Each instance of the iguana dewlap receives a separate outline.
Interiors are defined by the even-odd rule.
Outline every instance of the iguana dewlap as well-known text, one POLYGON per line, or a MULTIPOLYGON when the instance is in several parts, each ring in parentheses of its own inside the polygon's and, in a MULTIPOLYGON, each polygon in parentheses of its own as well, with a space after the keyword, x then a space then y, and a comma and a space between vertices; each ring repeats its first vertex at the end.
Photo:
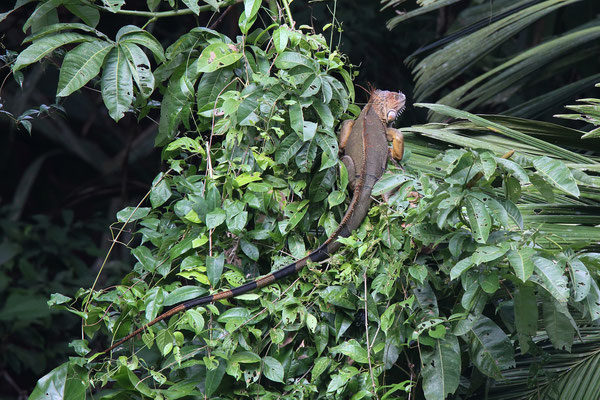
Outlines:
POLYGON ((211 295, 189 300, 169 310, 117 342, 103 352, 108 352, 158 322, 190 308, 224 299, 231 298, 255 289, 264 287, 273 282, 299 271, 310 261, 317 262, 325 260, 342 245, 336 240, 340 237, 348 237, 352 231, 359 227, 367 214, 371 201, 371 192, 374 185, 385 171, 389 152, 395 160, 401 160, 403 155, 403 137, 399 130, 389 127, 404 109, 406 97, 400 92, 373 90, 369 100, 355 121, 344 121, 339 138, 340 147, 344 152, 342 160, 348 172, 350 186, 353 190, 353 196, 347 210, 335 231, 322 245, 305 257, 263 277, 240 286, 211 295), (392 148, 388 149, 388 141, 392 141, 392 148))

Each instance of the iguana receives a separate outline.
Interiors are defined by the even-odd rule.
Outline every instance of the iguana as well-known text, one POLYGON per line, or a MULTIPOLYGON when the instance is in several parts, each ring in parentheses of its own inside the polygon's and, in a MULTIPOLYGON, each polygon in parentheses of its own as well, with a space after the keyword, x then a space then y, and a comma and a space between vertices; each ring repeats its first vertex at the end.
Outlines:
POLYGON ((237 287, 214 294, 189 300, 172 308, 120 340, 105 350, 101 354, 108 352, 160 321, 185 310, 201 305, 237 296, 255 289, 264 287, 298 271, 307 265, 308 261, 317 262, 325 260, 342 245, 336 240, 340 237, 347 237, 361 224, 367 213, 371 202, 371 192, 374 185, 381 176, 386 168, 389 152, 396 161, 402 159, 404 149, 403 134, 390 126, 405 108, 405 96, 400 92, 372 90, 369 100, 356 120, 343 121, 339 139, 340 148, 345 152, 342 160, 348 172, 350 186, 353 190, 353 195, 347 210, 335 231, 315 250, 306 256, 272 273, 237 287), (388 149, 387 141, 392 141, 392 148, 388 149))

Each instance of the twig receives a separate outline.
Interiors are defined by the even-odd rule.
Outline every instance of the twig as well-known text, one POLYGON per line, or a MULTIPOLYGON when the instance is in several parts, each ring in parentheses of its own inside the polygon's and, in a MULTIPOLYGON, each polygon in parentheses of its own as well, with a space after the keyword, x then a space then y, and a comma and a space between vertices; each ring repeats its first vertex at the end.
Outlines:
POLYGON ((367 269, 366 267, 363 274, 364 288, 364 292, 365 314, 365 326, 367 349, 367 355, 369 367, 369 370, 373 388, 373 395, 377 400, 377 391, 373 371, 370 354, 371 347, 369 338, 368 321, 368 304, 367 273, 367 269))

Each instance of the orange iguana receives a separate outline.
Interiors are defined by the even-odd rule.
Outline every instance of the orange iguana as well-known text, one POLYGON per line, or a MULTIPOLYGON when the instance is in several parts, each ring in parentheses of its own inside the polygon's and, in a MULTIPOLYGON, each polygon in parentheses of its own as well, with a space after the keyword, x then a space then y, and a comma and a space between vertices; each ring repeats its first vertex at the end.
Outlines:
POLYGON ((317 262, 325 260, 342 245, 336 240, 340 237, 347 237, 361 224, 367 213, 371 202, 371 190, 386 168, 389 151, 394 159, 401 160, 404 148, 402 135, 399 130, 389 127, 404 109, 406 97, 400 92, 373 90, 369 100, 356 120, 343 121, 339 139, 340 147, 344 152, 342 159, 348 172, 350 186, 353 190, 353 196, 346 212, 337 228, 325 242, 305 257, 267 275, 232 289, 186 301, 174 307, 112 345, 101 353, 106 353, 158 322, 175 314, 194 307, 237 296, 255 289, 264 287, 302 269, 308 261, 317 262), (392 141, 392 148, 388 149, 387 141, 392 141))

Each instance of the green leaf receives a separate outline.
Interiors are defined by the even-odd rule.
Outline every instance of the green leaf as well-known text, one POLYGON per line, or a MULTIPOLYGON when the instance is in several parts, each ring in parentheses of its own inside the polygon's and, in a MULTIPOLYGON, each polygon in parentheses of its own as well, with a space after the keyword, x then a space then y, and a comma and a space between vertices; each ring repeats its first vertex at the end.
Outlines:
POLYGON ((283 378, 284 380, 284 370, 282 364, 278 360, 274 358, 266 355, 263 359, 263 371, 266 377, 272 381, 284 383, 283 378))
POLYGON ((54 369, 38 380, 35 388, 29 397, 30 400, 65 399, 85 399, 86 383, 88 380, 86 373, 80 372, 81 368, 70 362, 67 362, 54 369))
POLYGON ((217 208, 210 212, 206 215, 206 225, 209 229, 213 229, 220 225, 225 221, 227 216, 226 212, 222 209, 221 208, 217 208))
POLYGON ((423 383, 423 391, 427 400, 444 400, 448 394, 453 394, 458 387, 461 368, 461 353, 458 338, 453 335, 447 335, 443 340, 435 340, 435 345, 432 350, 427 346, 421 347, 421 360, 423 367, 422 371, 423 383))
POLYGON ((471 257, 468 257, 461 260, 451 269, 450 274, 450 279, 453 280, 457 278, 465 271, 474 265, 474 264, 471 257))
POLYGON ((372 196, 378 196, 388 192, 392 191, 405 182, 409 180, 405 175, 399 174, 388 174, 383 175, 375 184, 372 191, 372 196))
POLYGON ((579 198, 580 192, 576 182, 570 170, 560 161, 545 156, 537 159, 532 163, 540 175, 541 174, 548 183, 566 193, 579 198))
POLYGON ((260 8, 261 0, 244 0, 244 13, 247 19, 250 19, 254 17, 258 12, 260 8))
POLYGON ((594 321, 600 319, 600 290, 595 280, 593 278, 591 281, 590 290, 588 295, 585 299, 584 303, 587 311, 590 315, 590 319, 594 321))
POLYGON ((294 134, 289 134, 277 147, 274 157, 276 162, 280 164, 287 164, 291 158, 295 156, 300 149, 302 145, 302 141, 294 134))
POLYGON ((528 247, 524 247, 517 251, 514 250, 510 250, 507 255, 507 258, 517 277, 523 282, 527 281, 533 272, 534 268, 533 257, 537 252, 533 249, 528 247))
POLYGON ((208 256, 206 258, 207 275, 212 287, 215 287, 219 280, 221 276, 223 270, 224 262, 224 253, 220 253, 218 257, 208 256))
POLYGON ((91 27, 95 27, 98 25, 100 18, 100 12, 96 8, 83 4, 68 4, 63 4, 68 10, 79 18, 87 25, 91 27))
POLYGON ((471 341, 470 346, 470 352, 473 362, 482 373, 495 379, 503 379, 502 371, 515 365, 513 347, 509 338, 495 323, 485 316, 481 315, 474 324, 472 328, 470 337, 471 341))
POLYGON ((206 373, 205 386, 205 391, 207 397, 211 398, 213 394, 217 391, 221 382, 226 371, 226 366, 227 362, 219 357, 219 364, 216 368, 212 369, 207 369, 206 373))
POLYGON ((259 257, 259 251, 257 247, 253 244, 241 238, 240 242, 240 246, 245 255, 247 256, 254 261, 257 261, 259 257))
POLYGON ((103 73, 101 83, 102 98, 111 118, 118 122, 130 108, 133 100, 133 84, 132 75, 124 53, 120 47, 116 47, 111 50, 105 60, 103 69, 103 73))
POLYGON ((472 262, 477 265, 495 260, 503 256, 509 249, 508 245, 499 246, 484 246, 478 247, 471 257, 472 262))
POLYGON ((368 357, 366 349, 361 345, 354 339, 350 339, 350 340, 343 343, 342 344, 331 349, 331 354, 336 354, 340 353, 345 355, 351 358, 355 361, 361 363, 368 363, 368 357))
POLYGON ((529 184, 530 182, 529 178, 526 172, 520 165, 513 161, 498 157, 496 157, 496 161, 505 169, 510 172, 513 176, 517 178, 522 185, 529 184))
POLYGON ((170 293, 165 296, 162 305, 165 306, 169 306, 195 298, 205 295, 207 292, 207 290, 201 287, 195 286, 183 286, 178 288, 177 288, 170 293))
POLYGON ((213 43, 205 48, 200 55, 198 62, 198 72, 213 72, 217 70, 233 64, 239 60, 243 55, 234 45, 222 43, 213 43))
POLYGON ((117 213, 117 220, 120 222, 132 222, 143 218, 147 216, 152 209, 149 207, 126 207, 117 213))
POLYGON ((561 303, 548 296, 544 296, 543 305, 543 318, 546 331, 553 345, 556 349, 560 349, 570 351, 574 337, 573 321, 567 307, 566 303, 561 303))
POLYGON ((29 17, 25 22, 22 27, 23 32, 26 32, 31 27, 32 32, 36 32, 45 25, 48 25, 48 23, 57 22, 57 13, 56 8, 60 6, 65 0, 47 0, 46 2, 40 3, 29 17))
POLYGON ((320 101, 315 99, 312 105, 317 112, 324 126, 329 128, 333 128, 334 122, 334 118, 330 109, 328 105, 320 101))
POLYGON ((278 53, 282 53, 286 48, 288 43, 289 35, 289 28, 284 25, 275 30, 272 35, 273 41, 275 48, 278 53))
POLYGON ((155 84, 154 76, 151 71, 150 66, 150 62, 144 52, 136 45, 132 43, 123 43, 119 45, 127 58, 131 73, 142 96, 145 98, 149 97, 153 92, 155 84))
POLYGON ((15 72, 31 64, 40 60, 51 53, 56 49, 67 44, 94 40, 89 36, 71 32, 67 32, 44 37, 38 40, 33 43, 19 54, 12 68, 13 72, 15 72))
POLYGON ((316 133, 318 125, 316 123, 309 121, 304 121, 303 124, 303 131, 302 129, 303 135, 303 141, 309 141, 313 139, 316 133))
POLYGON ((66 97, 83 86, 99 73, 104 60, 109 52, 114 46, 109 43, 98 40, 83 43, 67 53, 61 66, 57 91, 57 97, 66 97))
POLYGON ((534 336, 537 332, 538 311, 537 300, 533 286, 520 285, 514 296, 514 302, 515 324, 518 333, 522 335, 534 336))
POLYGON ((557 263, 541 257, 534 257, 533 260, 536 274, 542 280, 538 283, 545 289, 558 301, 562 303, 566 303, 569 296, 569 289, 567 283, 567 279, 562 268, 557 263))
POLYGON ((304 128, 304 120, 302 108, 301 104, 298 102, 293 103, 295 104, 290 105, 289 110, 290 125, 293 130, 298 134, 303 134, 304 128))
POLYGON ((183 2, 187 7, 189 9, 196 15, 199 15, 200 11, 200 8, 198 4, 198 0, 182 0, 183 2))
POLYGON ((470 226, 475 240, 479 243, 486 243, 489 236, 490 230, 492 225, 490 216, 484 203, 473 197, 468 197, 465 202, 465 205, 470 226))
POLYGON ((314 70, 313 61, 307 57, 299 53, 290 51, 285 51, 278 56, 275 61, 275 66, 279 69, 291 69, 298 66, 302 66, 314 70))
POLYGON ((231 362, 244 363, 248 364, 260 362, 261 361, 261 357, 255 353, 250 351, 241 351, 243 352, 238 352, 233 354, 230 359, 229 361, 231 362))
POLYGON ((167 179, 164 178, 164 174, 160 173, 153 182, 153 186, 150 193, 150 201, 152 205, 152 208, 156 208, 160 206, 166 202, 172 195, 167 179))
POLYGON ((574 293, 574 300, 577 302, 583 301, 582 300, 587 297, 590 291, 592 278, 586 266, 576 257, 573 257, 566 261, 570 267, 572 276, 572 282, 574 293))

